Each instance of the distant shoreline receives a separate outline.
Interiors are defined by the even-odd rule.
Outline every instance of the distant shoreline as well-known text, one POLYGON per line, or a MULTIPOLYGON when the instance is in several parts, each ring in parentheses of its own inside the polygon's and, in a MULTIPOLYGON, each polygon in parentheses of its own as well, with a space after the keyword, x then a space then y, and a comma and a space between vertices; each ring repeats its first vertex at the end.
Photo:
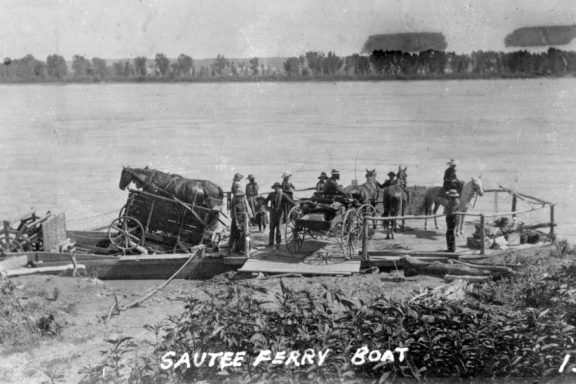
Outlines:
POLYGON ((398 81, 425 81, 448 80, 504 80, 527 79, 559 79, 576 78, 576 75, 571 74, 567 74, 560 76, 547 75, 521 74, 516 73, 506 75, 466 74, 431 75, 409 76, 398 75, 394 76, 340 76, 306 77, 302 76, 298 77, 261 77, 255 78, 235 77, 203 79, 171 79, 152 77, 148 78, 128 79, 109 79, 105 80, 89 79, 45 80, 40 81, 36 80, 22 80, 0 81, 0 84, 14 85, 33 84, 59 84, 63 85, 70 84, 151 84, 155 83, 166 84, 197 83, 201 84, 212 83, 257 83, 280 82, 317 82, 321 83, 330 82, 375 82, 398 81))

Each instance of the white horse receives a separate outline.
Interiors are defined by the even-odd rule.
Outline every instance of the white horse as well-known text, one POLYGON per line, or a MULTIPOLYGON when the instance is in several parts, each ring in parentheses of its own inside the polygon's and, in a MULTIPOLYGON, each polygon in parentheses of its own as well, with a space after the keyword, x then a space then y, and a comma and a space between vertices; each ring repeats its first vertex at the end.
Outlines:
MULTIPOLYGON (((436 215, 440 205, 445 206, 447 201, 443 187, 440 186, 436 187, 430 187, 426 189, 423 204, 421 208, 426 216, 433 214, 436 215)), ((483 196, 483 190, 481 178, 472 177, 472 179, 464 184, 460 198, 460 205, 458 211, 464 213, 470 208, 472 200, 477 196, 475 195, 483 196)), ((458 235, 462 235, 462 231, 464 219, 464 215, 459 215, 457 221, 456 232, 458 235)), ((434 220, 436 229, 438 229, 437 220, 435 216, 434 220)), ((427 229, 427 218, 425 220, 424 228, 427 229)))

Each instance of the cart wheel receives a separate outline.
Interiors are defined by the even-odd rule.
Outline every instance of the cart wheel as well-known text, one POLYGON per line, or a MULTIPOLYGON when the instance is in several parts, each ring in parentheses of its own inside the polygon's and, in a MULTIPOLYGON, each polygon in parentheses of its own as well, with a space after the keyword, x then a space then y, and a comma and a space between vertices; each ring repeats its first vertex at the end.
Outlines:
POLYGON ((0 234, 0 249, 3 253, 16 252, 23 252, 32 248, 32 244, 27 238, 17 237, 16 233, 8 232, 8 239, 5 233, 0 234))
POLYGON ((297 220, 303 216, 301 210, 299 206, 295 206, 289 211, 285 228, 285 233, 286 247, 290 253, 294 253, 299 252, 303 244, 305 233, 301 229, 297 227, 297 220))
MULTIPOLYGON (((362 233, 364 226, 364 220, 365 216, 373 217, 376 216, 376 209, 372 205, 368 204, 363 204, 356 210, 358 219, 358 225, 360 230, 359 237, 362 238, 362 233)), ((374 234, 376 226, 375 221, 373 225, 368 227, 368 238, 372 238, 374 234)))
POLYGON ((354 254, 361 234, 359 228, 358 216, 355 209, 351 209, 346 212, 342 223, 341 236, 341 244, 344 255, 346 259, 350 259, 354 254))
POLYGON ((111 243, 120 249, 126 251, 134 249, 138 246, 143 246, 145 239, 143 225, 135 218, 128 216, 124 216, 114 220, 108 230, 108 237, 111 243))

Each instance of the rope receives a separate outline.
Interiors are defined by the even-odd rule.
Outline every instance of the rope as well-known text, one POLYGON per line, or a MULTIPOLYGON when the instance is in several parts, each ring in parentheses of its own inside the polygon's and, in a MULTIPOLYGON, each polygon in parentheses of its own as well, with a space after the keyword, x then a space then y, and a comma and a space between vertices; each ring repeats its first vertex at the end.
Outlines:
POLYGON ((118 212, 117 208, 116 210, 106 212, 92 216, 83 217, 81 218, 76 218, 69 221, 75 221, 91 219, 104 216, 107 215, 109 215, 113 213, 117 213, 118 212))
POLYGON ((144 296, 131 303, 124 306, 117 306, 118 310, 120 311, 128 309, 137 306, 145 301, 149 299, 153 296, 158 292, 163 289, 195 258, 200 251, 204 250, 204 246, 198 246, 185 263, 169 278, 162 284, 158 286, 152 291, 144 296))

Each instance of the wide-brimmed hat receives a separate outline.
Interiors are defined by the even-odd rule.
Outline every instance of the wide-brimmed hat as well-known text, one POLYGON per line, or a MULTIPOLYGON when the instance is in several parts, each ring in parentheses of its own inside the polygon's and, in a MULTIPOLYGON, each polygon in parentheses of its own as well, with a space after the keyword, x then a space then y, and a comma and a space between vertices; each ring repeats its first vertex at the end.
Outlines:
POLYGON ((339 175, 340 173, 338 170, 334 169, 332 169, 331 174, 334 174, 332 175, 337 174, 339 175))
POLYGON ((234 176, 234 180, 241 180, 244 176, 242 174, 238 173, 237 172, 234 176))
POLYGON ((326 173, 327 172, 321 172, 320 177, 319 175, 318 179, 327 179, 328 177, 326 173))
POLYGON ((445 194, 449 197, 458 197, 460 196, 457 190, 453 189, 450 190, 445 194))
POLYGON ((448 163, 447 161, 447 165, 456 165, 458 164, 458 160, 454 159, 451 159, 448 163))
POLYGON ((282 174, 282 178, 286 178, 292 176, 292 175, 290 171, 286 171, 282 174))
POLYGON ((273 189, 278 188, 282 188, 282 187, 281 183, 277 182, 275 182, 271 188, 273 189))
POLYGON ((390 172, 386 175, 394 177, 397 175, 393 172, 390 172))
POLYGON ((252 174, 249 174, 247 177, 247 179, 251 179, 251 180, 255 178, 252 174))

